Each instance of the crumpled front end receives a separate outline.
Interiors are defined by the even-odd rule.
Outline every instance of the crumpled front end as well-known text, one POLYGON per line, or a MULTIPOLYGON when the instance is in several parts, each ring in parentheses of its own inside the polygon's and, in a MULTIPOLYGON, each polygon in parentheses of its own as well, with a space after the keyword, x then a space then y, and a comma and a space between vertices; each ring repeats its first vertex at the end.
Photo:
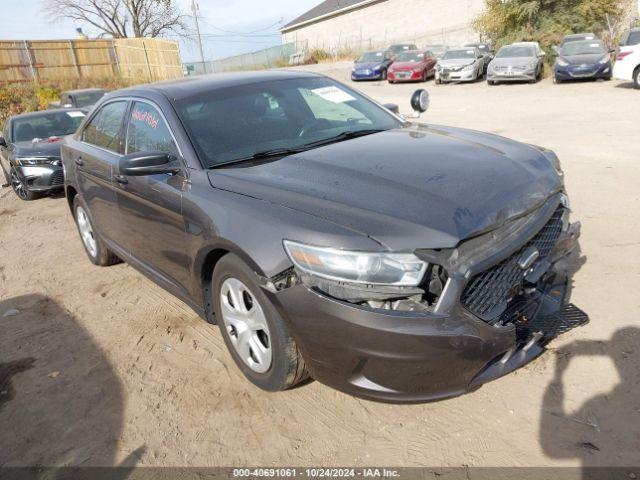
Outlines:
POLYGON ((460 395, 524 365, 542 353, 547 342, 567 329, 588 322, 586 315, 568 302, 566 293, 570 274, 569 256, 576 247, 580 231, 579 224, 569 224, 569 211, 559 194, 549 199, 542 207, 497 229, 467 240, 452 250, 416 250, 415 254, 430 265, 423 284, 413 289, 396 289, 334 283, 309 276, 291 269, 274 279, 265 279, 264 286, 270 298, 288 324, 314 378, 326 384, 355 396, 390 402, 423 402, 460 395))

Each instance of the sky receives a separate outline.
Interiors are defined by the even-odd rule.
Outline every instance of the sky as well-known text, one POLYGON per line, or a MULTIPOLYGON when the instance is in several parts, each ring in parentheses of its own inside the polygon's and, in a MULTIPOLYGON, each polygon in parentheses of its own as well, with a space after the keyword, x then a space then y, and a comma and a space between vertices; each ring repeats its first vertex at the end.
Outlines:
MULTIPOLYGON (((249 52, 280 44, 281 38, 279 28, 322 1, 320 0, 199 0, 200 14, 200 29, 202 34, 205 60, 224 58, 232 55, 249 52)), ((95 36, 97 32, 88 26, 70 21, 54 21, 48 17, 43 10, 43 0, 1 0, 3 17, 10 18, 11 22, 3 21, 0 30, 0 40, 14 39, 27 40, 50 39, 68 39, 76 37, 75 27, 82 27, 89 36, 95 36)), ((180 39, 182 60, 186 62, 199 60, 199 51, 193 36, 186 39, 180 39)), ((174 0, 184 13, 191 15, 191 0, 174 0)))

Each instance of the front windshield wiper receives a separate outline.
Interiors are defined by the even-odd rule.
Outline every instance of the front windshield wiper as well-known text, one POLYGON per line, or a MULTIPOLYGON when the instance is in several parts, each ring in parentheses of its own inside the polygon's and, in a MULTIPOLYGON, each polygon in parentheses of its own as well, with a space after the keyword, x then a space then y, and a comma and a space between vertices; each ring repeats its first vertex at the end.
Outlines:
POLYGON ((229 161, 220 163, 209 168, 216 168, 250 161, 267 159, 275 157, 281 157, 298 153, 317 147, 325 145, 355 138, 385 131, 384 129, 364 129, 360 130, 343 132, 335 136, 294 147, 288 148, 276 148, 257 152, 250 155, 229 161))
POLYGON ((305 144, 297 148, 304 150, 320 146, 356 138, 363 136, 369 135, 386 131, 385 129, 364 129, 360 130, 343 132, 335 136, 323 139, 305 144))

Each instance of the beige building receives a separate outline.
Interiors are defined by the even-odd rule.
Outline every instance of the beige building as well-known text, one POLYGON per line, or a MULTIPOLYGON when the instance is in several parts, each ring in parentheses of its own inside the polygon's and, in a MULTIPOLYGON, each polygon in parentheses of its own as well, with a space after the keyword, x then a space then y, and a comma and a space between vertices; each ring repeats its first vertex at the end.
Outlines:
POLYGON ((456 45, 479 40, 479 36, 471 26, 471 22, 484 8, 485 0, 326 0, 294 20, 282 28, 283 43, 298 42, 310 48, 321 48, 333 53, 342 49, 361 50, 372 48, 382 48, 392 43, 409 42, 416 43, 419 47, 429 44, 441 44, 456 45))

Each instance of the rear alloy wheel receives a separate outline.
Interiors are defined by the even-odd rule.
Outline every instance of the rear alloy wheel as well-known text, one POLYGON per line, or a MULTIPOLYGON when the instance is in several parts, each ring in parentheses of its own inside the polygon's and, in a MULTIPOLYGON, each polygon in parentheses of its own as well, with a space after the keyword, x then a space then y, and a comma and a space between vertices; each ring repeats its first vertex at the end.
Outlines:
POLYGON ((213 307, 222 336, 235 363, 249 381, 266 391, 280 391, 291 387, 308 377, 305 364, 294 340, 290 335, 286 325, 261 288, 256 274, 236 255, 228 254, 219 261, 214 270, 212 281, 213 307))
POLYGON ((120 259, 110 251, 96 233, 86 207, 80 197, 76 196, 73 203, 73 209, 75 221, 86 253, 92 263, 99 266, 109 266, 120 262, 120 259))
POLYGON ((11 185, 14 191, 18 197, 22 200, 26 201, 30 201, 35 199, 39 196, 34 192, 29 190, 26 185, 20 177, 15 167, 12 167, 10 173, 10 179, 11 185))

